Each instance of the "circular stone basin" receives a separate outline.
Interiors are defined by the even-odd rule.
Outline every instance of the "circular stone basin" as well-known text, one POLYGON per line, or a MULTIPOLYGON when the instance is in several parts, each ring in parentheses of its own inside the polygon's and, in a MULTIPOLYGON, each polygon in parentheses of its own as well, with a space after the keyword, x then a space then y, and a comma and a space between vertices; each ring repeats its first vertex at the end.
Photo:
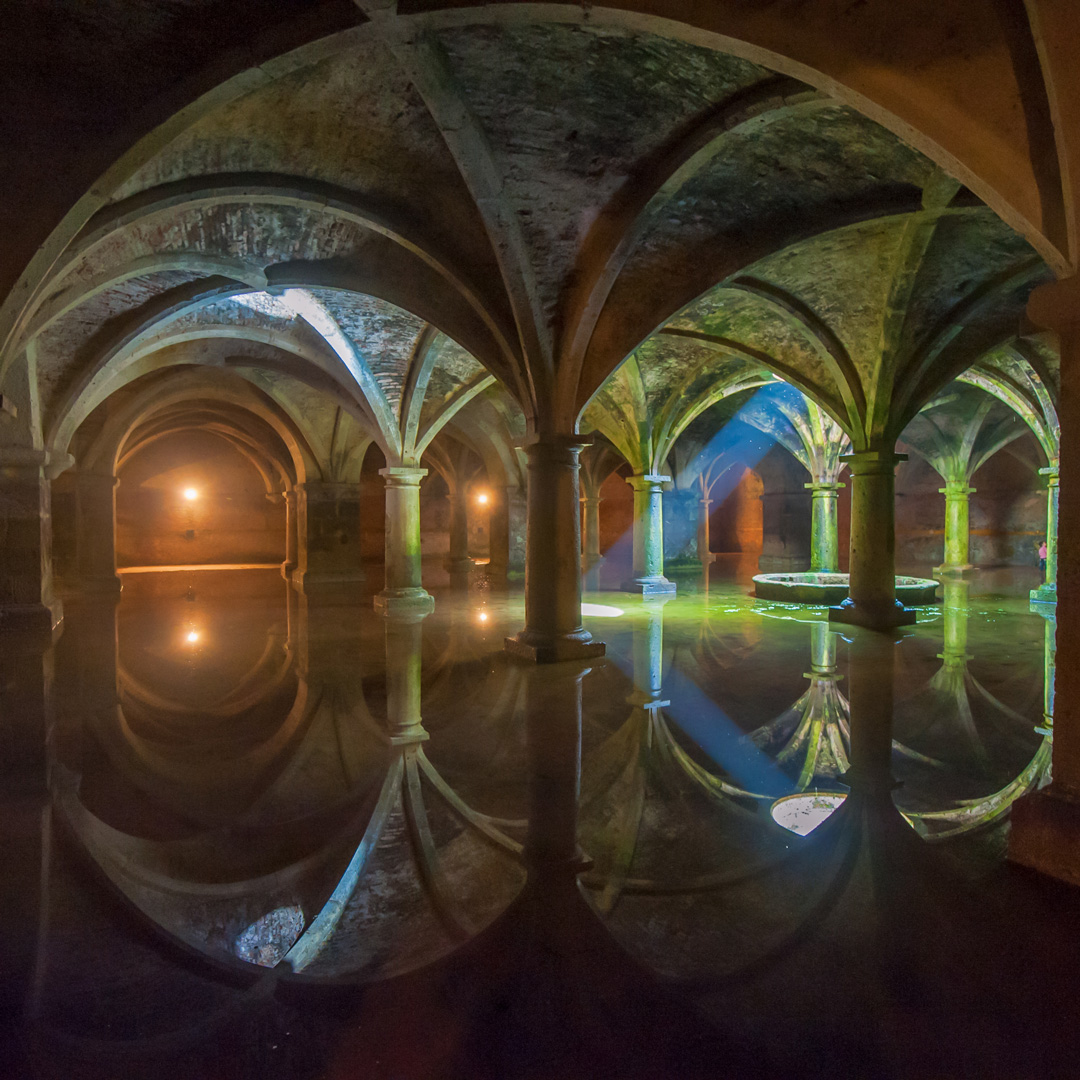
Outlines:
MULTIPOLYGON (((842 603, 848 596, 848 574, 803 572, 793 573, 761 574, 754 576, 755 596, 762 599, 815 606, 830 606, 842 603)), ((936 580, 897 576, 895 582, 897 599, 905 606, 920 606, 935 603, 938 584, 936 580)))

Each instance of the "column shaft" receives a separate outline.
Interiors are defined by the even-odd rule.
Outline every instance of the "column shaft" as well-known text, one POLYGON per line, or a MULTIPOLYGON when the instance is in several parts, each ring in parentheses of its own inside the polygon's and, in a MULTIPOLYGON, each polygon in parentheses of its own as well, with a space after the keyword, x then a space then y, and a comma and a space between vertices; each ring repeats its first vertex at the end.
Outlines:
POLYGON ((374 600, 376 610, 386 613, 402 610, 431 610, 435 602, 422 586, 421 563, 419 486, 422 479, 428 470, 415 467, 391 467, 379 471, 386 481, 385 579, 385 588, 374 600))
POLYGON ((946 496, 945 524, 944 529, 944 561, 939 567, 934 568, 934 572, 946 575, 958 575, 974 568, 969 564, 969 496, 975 489, 968 486, 964 480, 946 482, 946 486, 938 491, 946 496))
POLYGON ((288 581, 298 565, 298 492, 293 489, 284 493, 286 509, 286 557, 281 568, 282 576, 288 581))
POLYGON ((849 568, 849 597, 842 605, 830 609, 830 620, 881 630, 916 622, 915 610, 904 608, 895 598, 895 579, 894 491, 896 463, 904 458, 890 451, 865 451, 845 456, 841 460, 848 462, 852 480, 852 499, 849 568))
POLYGON ((626 479, 634 491, 633 551, 633 578, 624 584, 624 589, 648 595, 672 594, 677 586, 664 576, 663 527, 663 484, 671 481, 670 477, 648 474, 638 474, 626 479))
POLYGON ((473 560, 468 555, 468 515, 467 496, 465 490, 454 490, 449 495, 450 508, 449 549, 446 564, 451 572, 458 573, 470 570, 474 567, 473 560))
POLYGON ((584 531, 583 556, 586 566, 592 566, 602 561, 603 557, 600 550, 600 532, 599 507, 601 500, 599 496, 585 496, 582 500, 584 531))
POLYGON ((526 447, 528 458, 528 502, 525 591, 526 627, 516 637, 505 640, 507 651, 539 663, 603 655, 604 645, 593 641, 581 622, 581 545, 578 471, 581 443, 577 437, 546 433, 537 436, 526 447))
POLYGON ((296 493, 297 547, 297 566, 291 577, 293 585, 305 594, 332 593, 361 584, 365 578, 361 561, 361 541, 358 485, 309 482, 298 486, 296 493))
POLYGON ((710 523, 710 513, 712 500, 703 496, 698 502, 697 536, 696 538, 697 556, 704 568, 715 559, 711 550, 710 523))
POLYGON ((805 485, 812 493, 811 571, 817 573, 837 573, 839 568, 838 513, 838 492, 844 485, 833 482, 816 481, 805 485))
POLYGON ((1030 600, 1045 603, 1057 603, 1058 528, 1059 506, 1059 470, 1057 462, 1039 471, 1047 477, 1047 518, 1046 533, 1047 555, 1044 579, 1043 583, 1030 593, 1030 600))
POLYGON ((489 515, 489 560, 487 570, 489 577, 500 579, 505 578, 509 568, 510 529, 508 488, 491 487, 490 492, 489 515))
POLYGON ((78 589, 85 592, 119 592, 122 584, 116 570, 115 545, 115 493, 117 478, 111 474, 78 473, 75 478, 76 492, 76 568, 78 589))

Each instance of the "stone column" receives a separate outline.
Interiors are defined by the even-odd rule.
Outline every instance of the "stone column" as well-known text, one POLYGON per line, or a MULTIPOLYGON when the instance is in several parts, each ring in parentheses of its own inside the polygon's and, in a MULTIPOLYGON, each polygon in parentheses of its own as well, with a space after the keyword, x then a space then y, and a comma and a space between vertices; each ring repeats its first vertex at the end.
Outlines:
POLYGON ((1036 589, 1030 592, 1030 599, 1035 602, 1052 604, 1057 602, 1057 569, 1059 490, 1059 468, 1056 462, 1047 467, 1040 469, 1040 474, 1047 476, 1048 494, 1047 523, 1046 528, 1047 557, 1044 582, 1036 589))
POLYGON ((290 580, 293 573, 297 568, 298 564, 298 492, 294 489, 285 492, 284 497, 286 508, 286 557, 281 566, 282 577, 286 580, 290 580))
POLYGON ((942 564, 934 569, 934 574, 949 575, 961 575, 974 569, 969 562, 969 497, 975 490, 964 481, 946 480, 946 486, 938 491, 946 495, 946 505, 944 539, 944 559, 942 564))
POLYGON ((845 485, 835 482, 815 481, 804 485, 812 494, 811 553, 811 572, 834 574, 839 571, 838 550, 838 493, 845 485))
POLYGON ((704 495, 698 502, 697 537, 696 542, 698 559, 705 568, 715 559, 711 551, 710 526, 711 499, 704 495))
POLYGON ((449 494, 450 508, 449 550, 445 567, 453 574, 465 573, 473 569, 475 564, 468 554, 468 512, 466 492, 462 489, 456 489, 449 494))
POLYGON ((967 651, 967 630, 969 617, 967 607, 969 588, 967 581, 946 581, 943 586, 942 612, 943 616, 943 651, 938 657, 944 661, 944 667, 963 671, 971 657, 967 651))
POLYGON ((528 459, 528 502, 525 591, 526 628, 504 644, 510 653, 540 663, 596 657, 604 653, 604 644, 594 641, 583 627, 581 617, 581 552, 579 490, 579 454, 584 444, 577 437, 545 432, 533 438, 526 448, 528 459))
POLYGON ((374 599, 375 610, 387 614, 406 611, 431 611, 435 601, 422 585, 421 564, 419 488, 421 479, 428 474, 426 469, 406 466, 386 468, 380 471, 386 483, 385 587, 374 599))
POLYGON ((526 489, 516 486, 507 488, 508 520, 508 570, 510 574, 524 575, 526 567, 527 533, 528 529, 528 498, 526 489))
POLYGON ((645 617, 644 623, 636 623, 633 628, 632 649, 634 690, 627 702, 649 710, 667 706, 671 703, 662 699, 663 633, 663 607, 671 597, 663 596, 655 599, 646 599, 643 605, 645 617))
POLYGON ((895 595, 895 555, 894 508, 895 465, 906 458, 891 451, 871 450, 844 456, 841 460, 848 463, 851 472, 852 496, 849 571, 849 597, 838 607, 830 608, 830 620, 858 625, 878 630, 916 623, 916 612, 900 605, 895 595))
POLYGON ((662 503, 664 483, 670 482, 670 477, 652 474, 637 474, 626 479, 634 491, 633 551, 633 578, 623 584, 624 589, 647 596, 669 594, 676 592, 676 585, 664 576, 662 503))
POLYGON ((120 592, 121 582, 116 570, 115 545, 115 491, 118 481, 111 473, 102 474, 79 472, 75 476, 76 512, 76 564, 77 586, 82 592, 120 592))
POLYGON ((51 631, 62 619, 62 603, 54 596, 52 562, 51 484, 45 473, 46 452, 32 449, 9 448, 0 450, 0 629, 51 631))
POLYGON ((581 500, 583 511, 584 537, 583 546, 583 560, 586 568, 593 567, 604 560, 600 550, 600 534, 599 507, 601 500, 599 495, 592 497, 585 495, 581 500))
POLYGON ((297 566, 291 577, 292 584, 306 595, 333 594, 359 586, 366 579, 362 567, 358 485, 315 482, 307 482, 296 488, 298 552, 297 566))
POLYGON ((487 571, 489 577, 498 580, 505 579, 509 568, 510 541, 509 500, 509 489, 491 486, 490 491, 489 516, 489 559, 487 571))
POLYGON ((1055 680, 1051 785, 1017 800, 1012 806, 1009 859, 1080 886, 1080 279, 1074 278, 1039 287, 1029 299, 1028 314, 1036 325, 1058 330, 1061 358, 1060 425, 1060 489, 1057 497, 1059 522, 1055 553, 1059 555, 1056 618, 1057 662, 1055 680))

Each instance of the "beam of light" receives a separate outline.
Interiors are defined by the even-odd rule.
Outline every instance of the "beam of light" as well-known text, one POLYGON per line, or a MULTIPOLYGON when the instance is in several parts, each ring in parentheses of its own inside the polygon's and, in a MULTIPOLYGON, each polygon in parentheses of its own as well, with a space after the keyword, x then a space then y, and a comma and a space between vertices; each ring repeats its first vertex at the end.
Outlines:
POLYGON ((581 608, 582 615, 605 618, 614 618, 624 615, 623 609, 617 607, 590 603, 582 603, 581 608))
POLYGON ((195 501, 198 497, 198 491, 194 488, 190 487, 183 490, 183 497, 188 501, 195 501))
POLYGON ((806 836, 815 829, 841 806, 847 797, 843 792, 806 792, 786 796, 776 800, 771 807, 771 814, 774 820, 785 829, 800 836, 806 836))

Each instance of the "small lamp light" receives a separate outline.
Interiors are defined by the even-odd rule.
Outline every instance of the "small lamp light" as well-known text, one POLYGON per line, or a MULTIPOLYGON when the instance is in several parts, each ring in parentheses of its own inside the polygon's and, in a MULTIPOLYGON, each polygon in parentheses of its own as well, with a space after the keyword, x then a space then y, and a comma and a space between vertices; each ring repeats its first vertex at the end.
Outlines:
POLYGON ((188 487, 183 492, 183 497, 188 501, 195 501, 198 497, 198 491, 192 487, 188 487))
POLYGON ((481 492, 477 494, 476 499, 477 503, 481 505, 486 505, 489 501, 489 496, 487 492, 481 492))
POLYGON ((194 630, 187 632, 186 638, 187 642, 193 644, 198 642, 200 636, 198 632, 194 630))

